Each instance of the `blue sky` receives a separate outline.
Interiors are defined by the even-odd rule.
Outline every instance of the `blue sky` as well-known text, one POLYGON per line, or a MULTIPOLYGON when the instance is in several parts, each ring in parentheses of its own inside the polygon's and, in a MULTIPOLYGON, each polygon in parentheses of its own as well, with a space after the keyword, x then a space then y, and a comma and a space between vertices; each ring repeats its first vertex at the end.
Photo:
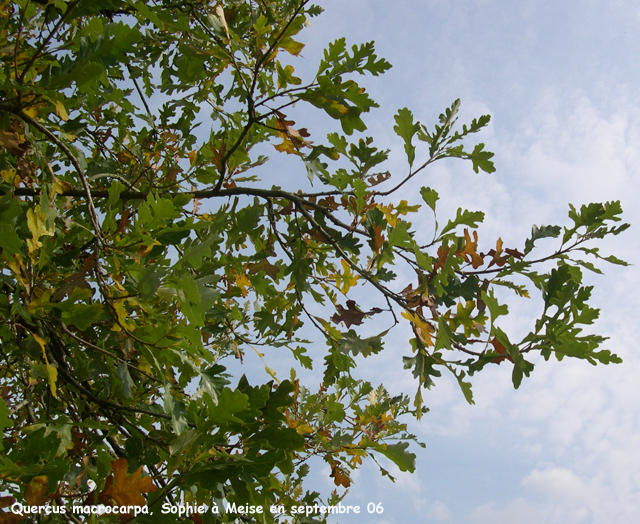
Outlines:
MULTIPOLYGON (((429 123, 456 98, 463 99, 461 122, 487 112, 493 116, 491 126, 479 137, 496 155, 496 174, 475 175, 466 162, 438 163, 417 184, 433 186, 440 194, 443 213, 461 206, 488 213, 479 238, 503 238, 506 245, 521 246, 533 224, 564 224, 568 207, 592 201, 621 200, 631 229, 621 236, 603 243, 603 250, 632 262, 638 259, 637 235, 640 170, 640 3, 622 0, 548 1, 463 0, 443 1, 317 0, 327 11, 304 32, 305 56, 312 69, 327 43, 345 35, 350 44, 376 40, 378 52, 395 66, 385 76, 367 81, 367 88, 382 107, 368 118, 369 133, 392 151, 389 169, 404 171, 402 143, 392 132, 394 112, 407 105, 422 122, 429 123)), ((387 524, 404 522, 474 524, 629 524, 640 522, 640 395, 638 341, 639 281, 637 268, 606 267, 604 276, 589 277, 596 286, 595 301, 603 313, 594 330, 611 337, 607 346, 625 358, 623 365, 595 368, 584 362, 541 363, 517 392, 511 387, 509 369, 496 366, 474 378, 475 406, 468 406, 452 381, 446 377, 424 398, 432 412, 409 426, 428 446, 418 450, 418 471, 412 475, 398 473, 395 485, 380 477, 373 463, 362 468, 345 502, 365 506, 369 502, 382 502, 386 513, 339 521, 387 524)), ((378 377, 393 391, 415 389, 401 365, 401 356, 409 351, 399 342, 389 342, 383 356, 363 362, 362 373, 378 377)), ((523 333, 540 307, 534 300, 513 304, 506 328, 513 333, 523 333)), ((331 480, 320 469, 315 480, 325 490, 332 489, 331 480)), ((417 187, 405 187, 403 198, 414 196, 417 187)))

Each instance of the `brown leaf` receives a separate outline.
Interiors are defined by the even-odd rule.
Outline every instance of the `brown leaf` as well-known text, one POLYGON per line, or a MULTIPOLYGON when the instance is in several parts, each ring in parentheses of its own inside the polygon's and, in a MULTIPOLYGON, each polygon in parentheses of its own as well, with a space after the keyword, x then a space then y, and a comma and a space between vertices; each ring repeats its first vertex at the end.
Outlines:
POLYGON ((382 310, 378 308, 374 308, 368 312, 364 312, 357 309, 356 303, 352 300, 348 300, 346 304, 348 309, 345 309, 342 305, 338 304, 335 306, 338 312, 331 317, 331 321, 337 324, 343 321, 347 328, 353 325, 361 325, 365 316, 368 316, 382 312, 382 310))
POLYGON ((331 197, 326 197, 322 199, 317 202, 318 204, 319 205, 325 208, 333 210, 337 210, 340 206, 335 200, 333 196, 329 196, 331 197))
POLYGON ((334 480, 335 485, 338 486, 349 487, 351 483, 351 480, 349 476, 343 472, 343 470, 338 466, 334 464, 332 468, 331 476, 334 480))
POLYGON ((41 506, 50 498, 47 496, 48 480, 47 475, 40 475, 33 478, 26 487, 25 494, 25 500, 29 506, 41 506))
POLYGON ((147 504, 143 494, 157 491, 158 487, 153 484, 151 477, 146 477, 142 478, 142 467, 138 468, 133 474, 129 475, 127 473, 128 464, 126 458, 122 458, 111 462, 113 473, 106 480, 104 488, 98 497, 100 503, 107 505, 114 504, 118 506, 143 506, 147 504))
POLYGON ((503 248, 503 242, 501 238, 498 238, 496 245, 496 250, 492 249, 486 254, 492 257, 492 259, 487 267, 492 267, 494 264, 501 268, 509 258, 505 256, 500 256, 503 251, 502 246, 503 248))
POLYGON ((275 126, 279 136, 284 139, 282 143, 274 146, 277 151, 300 155, 299 149, 303 147, 311 147, 311 142, 306 141, 304 138, 311 136, 306 128, 302 128, 297 130, 292 127, 296 122, 287 120, 285 115, 279 112, 276 112, 276 122, 275 126))
POLYGON ((375 186, 387 180, 391 177, 391 173, 387 171, 387 172, 383 173, 380 173, 367 177, 366 182, 371 186, 375 186))
POLYGON ((15 498, 11 496, 0 496, 0 508, 3 508, 11 506, 12 504, 16 502, 15 498))
POLYGON ((60 302, 66 295, 70 295, 76 287, 90 289, 91 287, 86 280, 84 276, 87 271, 93 266, 95 258, 95 254, 91 253, 85 260, 79 272, 72 274, 64 280, 60 288, 55 291, 51 297, 51 302, 60 302))
POLYGON ((511 256, 512 256, 517 259, 523 259, 524 255, 525 254, 520 253, 517 249, 505 248, 505 252, 511 256))
POLYGON ((286 216, 291 215, 291 214, 293 210, 293 202, 289 201, 287 205, 282 208, 278 213, 279 216, 286 216))
MULTIPOLYGON (((507 353, 506 348, 494 337, 491 341, 495 351, 500 355, 506 355, 507 353)), ((503 360, 508 359, 511 363, 514 360, 509 356, 501 356, 492 360, 492 363, 500 364, 503 360)))
MULTIPOLYGON (((1 387, 0 388, 0 395, 5 401, 9 400, 11 391, 11 386, 3 386, 1 387)), ((0 497, 1 501, 2 497, 0 497)), ((2 507, 1 504, 0 507, 2 507)))
POLYGON ((124 232, 129 223, 130 210, 129 208, 125 208, 122 213, 122 215, 115 232, 116 235, 124 232))
POLYGON ((259 262, 247 264, 247 272, 252 275, 257 273, 258 271, 262 271, 273 279, 275 280, 280 270, 281 269, 271 263, 266 259, 264 259, 259 262))
POLYGON ((72 447, 68 449, 68 455, 74 456, 81 455, 84 450, 87 446, 87 443, 89 440, 84 434, 75 430, 72 430, 72 447))
POLYGON ((28 148, 29 142, 23 140, 16 134, 12 132, 8 131, 0 131, 0 146, 5 148, 14 156, 19 158, 23 156, 28 148))
POLYGON ((14 524, 26 518, 26 515, 22 515, 5 512, 0 512, 0 524, 14 524))

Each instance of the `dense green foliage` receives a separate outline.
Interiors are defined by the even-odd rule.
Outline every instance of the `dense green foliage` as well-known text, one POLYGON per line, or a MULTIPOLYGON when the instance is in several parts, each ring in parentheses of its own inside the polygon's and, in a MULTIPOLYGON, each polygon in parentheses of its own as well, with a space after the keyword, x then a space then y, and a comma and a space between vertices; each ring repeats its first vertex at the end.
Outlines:
MULTIPOLYGON (((423 186, 419 202, 398 201, 397 191, 438 159, 453 157, 470 160, 474 171, 494 172, 492 156, 481 143, 469 148, 462 143, 489 123, 488 115, 456 128, 457 100, 430 128, 416 121, 408 108, 397 112, 394 130, 403 141, 409 169, 403 175, 391 174, 383 166, 389 154, 366 135, 365 114, 377 106, 357 81, 359 76, 383 74, 391 66, 375 54, 372 43, 350 47, 343 38, 329 45, 312 79, 298 78, 294 66, 303 46, 295 37, 321 9, 303 0, 196 0, 174 3, 167 0, 24 0, 1 3, 0 48, 0 326, 2 455, 0 471, 5 507, 14 499, 36 505, 104 504, 161 506, 162 502, 221 502, 290 508, 320 500, 302 487, 310 456, 328 462, 337 490, 328 501, 336 502, 364 457, 387 457, 403 471, 413 471, 415 459, 403 415, 423 416, 423 393, 444 370, 454 373, 467 400, 473 402, 469 376, 505 359, 515 386, 534 369, 529 354, 569 356, 607 364, 620 359, 599 347, 605 338, 581 331, 599 315, 588 303, 592 289, 582 284, 582 269, 600 271, 587 259, 623 263, 614 257, 603 257, 588 241, 624 231, 619 203, 593 204, 569 211, 570 225, 536 227, 520 249, 504 247, 501 239, 492 239, 489 252, 479 252, 477 228, 485 216, 479 211, 438 209, 438 192, 423 186), (384 387, 354 377, 357 360, 384 351, 384 336, 401 321, 411 323, 414 336, 406 342, 404 365, 416 383, 410 396, 390 396, 384 387), (520 341, 510 339, 497 320, 508 313, 500 288, 528 298, 526 283, 542 297, 542 311, 531 332, 520 341), (245 352, 259 353, 272 380, 258 385, 228 372, 229 362, 242 361, 245 352), (322 383, 302 384, 293 371, 269 368, 270 355, 288 352, 302 368, 321 370, 322 383), (316 110, 335 120, 334 132, 316 137, 293 119, 316 110), (294 157, 300 169, 274 179, 266 154, 294 157), (432 241, 421 244, 410 219, 434 224, 432 241), (545 237, 558 238, 556 252, 534 256, 534 242, 545 237), (380 326, 378 335, 362 334, 369 321, 380 326), (394 273, 414 276, 410 285, 394 273), (326 344, 306 340, 321 335, 326 344), (366 295, 367 307, 355 303, 366 295)), ((263 516, 207 513, 193 517, 196 522, 271 521, 289 517, 267 511, 263 516)), ((178 517, 156 513, 135 521, 173 522, 178 517)), ((2 513, 1 522, 17 522, 23 517, 2 513)), ((62 522, 65 517, 52 514, 41 519, 62 522)))

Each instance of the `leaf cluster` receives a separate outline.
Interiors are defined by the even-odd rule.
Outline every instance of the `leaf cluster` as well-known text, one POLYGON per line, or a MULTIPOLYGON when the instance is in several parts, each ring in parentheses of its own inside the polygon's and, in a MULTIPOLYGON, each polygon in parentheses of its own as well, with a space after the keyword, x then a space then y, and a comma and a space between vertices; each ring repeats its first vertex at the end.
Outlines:
MULTIPOLYGON (((453 373, 467 401, 473 402, 469 377, 488 365, 509 361, 515 387, 534 369, 529 353, 607 363, 620 359, 600 346, 605 338, 582 332, 599 314, 589 303, 592 288, 583 284, 583 269, 599 271, 593 261, 624 262, 601 254, 591 242, 624 231, 618 202, 570 208, 571 227, 536 226, 522 249, 505 247, 500 238, 484 252, 477 229, 485 214, 460 208, 439 226, 438 191, 422 186, 420 203, 398 199, 397 192, 442 157, 471 159, 473 171, 493 172, 492 154, 480 143, 467 150, 466 141, 490 122, 487 115, 457 127, 458 100, 428 129, 406 107, 396 114, 394 130, 403 142, 409 171, 401 176, 383 168, 389 153, 366 135, 365 115, 378 105, 358 82, 360 75, 382 75, 391 65, 376 55, 373 43, 349 46, 343 38, 329 45, 312 79, 297 77, 294 66, 304 47, 297 36, 322 9, 304 0, 147 1, 131 0, 14 1, 1 3, 0 44, 0 425, 4 429, 0 475, 6 496, 38 505, 104 504, 161 506, 164 501, 283 507, 286 514, 263 513, 264 523, 282 520, 293 506, 316 503, 322 496, 303 487, 313 456, 328 463, 336 489, 325 502, 337 503, 351 484, 351 474, 367 457, 388 459, 402 471, 415 470, 405 418, 426 413, 422 394, 445 372, 453 373), (385 351, 386 335, 402 321, 413 328, 403 361, 415 380, 415 396, 396 395, 357 376, 358 362, 385 351), (530 297, 524 281, 538 291, 543 309, 530 334, 512 342, 497 320, 508 313, 500 288, 530 297), (299 161, 300 176, 291 187, 279 187, 268 169, 268 153, 290 155, 299 161), (312 122, 297 125, 295 105, 312 107, 335 120, 337 129, 323 137, 313 135, 312 122), (302 383, 296 374, 269 365, 287 351, 298 367, 318 370, 319 384, 302 383), (434 221, 434 239, 424 245, 410 219, 426 204, 434 221), (269 378, 256 384, 230 370, 257 356, 269 378), (551 236, 561 243, 552 253, 534 258, 535 242, 551 236), (406 287, 395 274, 408 269, 415 277, 406 287)), ((194 522, 257 521, 254 515, 208 514, 194 516, 194 522)), ((136 516, 137 521, 174 522, 175 515, 136 516)))

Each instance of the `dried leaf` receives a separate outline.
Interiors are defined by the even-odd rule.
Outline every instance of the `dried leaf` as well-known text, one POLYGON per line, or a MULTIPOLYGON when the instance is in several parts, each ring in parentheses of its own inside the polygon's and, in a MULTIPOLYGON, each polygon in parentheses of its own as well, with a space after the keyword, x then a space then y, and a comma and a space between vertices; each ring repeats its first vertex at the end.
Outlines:
POLYGON ((482 257, 477 252, 478 236, 476 231, 473 232, 474 239, 472 242, 468 229, 465 228, 464 232, 465 240, 465 245, 464 249, 456 254, 462 256, 466 262, 470 262, 473 268, 476 269, 481 266, 484 262, 482 257))
POLYGON ((330 476, 334 479, 335 486, 342 486, 347 488, 351 485, 351 481, 350 477, 346 474, 344 472, 340 467, 335 464, 332 467, 332 471, 330 476))
POLYGON ((143 506, 147 504, 143 494, 155 492, 158 488, 153 483, 151 477, 146 477, 142 478, 142 467, 138 468, 133 474, 127 475, 128 462, 124 457, 110 463, 114 473, 107 478, 104 488, 98 497, 100 503, 107 505, 128 506, 143 506))
MULTIPOLYGON (((493 346, 495 351, 500 355, 506 355, 507 351, 503 344, 495 337, 490 341, 493 346)), ((509 356, 500 356, 492 360, 492 363, 500 364, 503 360, 508 359, 511 363, 514 360, 509 356)))
POLYGON ((40 475, 33 478, 26 487, 25 494, 25 500, 29 506, 39 506, 44 504, 49 498, 47 495, 48 479, 46 475, 40 475))
POLYGON ((60 287, 55 291, 51 297, 51 302, 60 302, 65 296, 70 295, 76 287, 87 289, 91 289, 91 287, 85 278, 86 272, 95 264, 95 254, 91 253, 85 260, 79 272, 73 274, 66 278, 60 287))
POLYGON ((375 225, 374 227, 373 225, 374 238, 373 240, 374 248, 377 252, 381 249, 384 244, 385 239, 383 234, 382 233, 382 226, 380 225, 375 225))
POLYGON ((387 171, 387 172, 375 174, 366 178, 367 183, 371 186, 375 186, 387 180, 391 177, 391 173, 387 171))
POLYGON ((5 148, 14 156, 19 158, 23 156, 28 148, 29 142, 23 140, 16 134, 12 132, 8 131, 0 131, 0 146, 5 148))
POLYGON ((271 263, 266 259, 264 259, 259 262, 247 264, 247 272, 252 275, 257 273, 258 271, 262 271, 273 279, 275 280, 280 270, 281 269, 271 263))
POLYGON ((382 310, 378 308, 374 308, 367 312, 360 311, 357 307, 355 301, 349 299, 346 304, 348 309, 345 309, 342 305, 338 304, 335 306, 338 312, 331 317, 331 321, 337 324, 343 321, 347 328, 353 325, 361 325, 365 316, 373 315, 382 312, 382 310))

